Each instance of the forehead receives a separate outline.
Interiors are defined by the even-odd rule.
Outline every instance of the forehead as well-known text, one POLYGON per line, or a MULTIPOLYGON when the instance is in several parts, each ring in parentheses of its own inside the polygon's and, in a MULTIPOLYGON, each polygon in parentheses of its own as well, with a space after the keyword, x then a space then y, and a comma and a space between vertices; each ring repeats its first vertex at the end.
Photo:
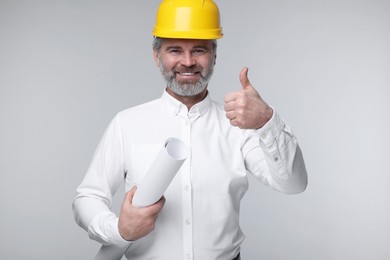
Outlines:
POLYGON ((202 47, 211 48, 212 46, 212 41, 208 40, 188 39, 169 39, 165 38, 162 42, 162 48, 175 47, 179 47, 185 49, 189 49, 197 47, 202 47))

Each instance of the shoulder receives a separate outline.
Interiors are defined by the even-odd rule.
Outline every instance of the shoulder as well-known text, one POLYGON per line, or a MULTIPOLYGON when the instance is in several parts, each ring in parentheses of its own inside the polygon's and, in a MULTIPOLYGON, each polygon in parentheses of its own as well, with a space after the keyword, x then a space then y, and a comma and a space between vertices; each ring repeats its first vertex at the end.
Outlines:
POLYGON ((156 99, 151 101, 141 104, 125 109, 117 113, 116 117, 119 118, 123 119, 135 117, 142 117, 146 116, 156 110, 160 108, 160 99, 156 99))

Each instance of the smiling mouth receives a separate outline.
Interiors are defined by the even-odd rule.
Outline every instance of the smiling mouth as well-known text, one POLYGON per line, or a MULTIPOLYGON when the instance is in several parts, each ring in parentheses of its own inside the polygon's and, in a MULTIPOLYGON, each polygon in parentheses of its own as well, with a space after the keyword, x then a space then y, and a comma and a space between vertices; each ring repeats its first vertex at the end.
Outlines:
POLYGON ((200 72, 175 72, 181 76, 193 76, 198 74, 200 72))
POLYGON ((176 72, 176 79, 179 81, 181 81, 189 83, 194 83, 198 81, 200 77, 200 72, 176 72))
POLYGON ((180 75, 185 76, 192 76, 196 74, 195 72, 182 72, 184 73, 179 73, 180 75))

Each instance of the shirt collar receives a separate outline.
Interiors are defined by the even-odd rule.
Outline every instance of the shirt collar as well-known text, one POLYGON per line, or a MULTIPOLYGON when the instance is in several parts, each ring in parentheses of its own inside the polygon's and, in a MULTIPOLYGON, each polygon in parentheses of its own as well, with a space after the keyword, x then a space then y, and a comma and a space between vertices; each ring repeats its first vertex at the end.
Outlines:
POLYGON ((196 115, 200 116, 204 115, 207 111, 211 103, 211 101, 208 92, 205 98, 200 102, 196 104, 191 107, 190 111, 189 112, 187 106, 182 103, 178 100, 173 97, 165 90, 161 98, 164 104, 164 105, 168 107, 169 111, 176 115, 182 115, 191 116, 196 115))

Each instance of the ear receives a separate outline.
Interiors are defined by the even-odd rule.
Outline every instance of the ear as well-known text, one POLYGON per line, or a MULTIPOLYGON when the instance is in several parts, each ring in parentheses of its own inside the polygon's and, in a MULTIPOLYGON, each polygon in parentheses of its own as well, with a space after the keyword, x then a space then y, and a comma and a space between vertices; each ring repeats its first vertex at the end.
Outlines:
POLYGON ((154 48, 153 51, 153 57, 157 66, 158 68, 160 64, 159 63, 158 53, 154 48))

